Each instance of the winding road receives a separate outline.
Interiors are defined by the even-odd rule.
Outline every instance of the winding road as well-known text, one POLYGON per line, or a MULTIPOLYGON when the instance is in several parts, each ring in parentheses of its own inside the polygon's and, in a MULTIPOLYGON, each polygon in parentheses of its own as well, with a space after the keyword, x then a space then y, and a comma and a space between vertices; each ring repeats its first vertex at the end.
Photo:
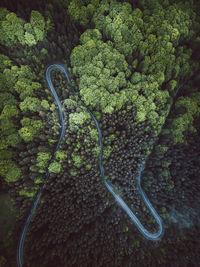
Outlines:
MULTIPOLYGON (((142 166, 137 180, 138 184, 138 189, 145 203, 151 212, 156 221, 158 225, 158 232, 154 233, 149 232, 141 223, 121 197, 116 193, 111 185, 106 181, 105 176, 105 170, 103 164, 103 151, 102 134, 99 125, 98 121, 81 99, 80 100, 82 105, 86 107, 91 116, 95 123, 98 133, 98 140, 100 147, 99 159, 101 176, 104 183, 107 189, 112 195, 122 208, 127 214, 135 225, 145 238, 155 241, 160 240, 164 232, 162 220, 156 211, 153 207, 144 191, 141 186, 141 178, 145 165, 144 163, 142 166)), ((35 198, 29 215, 25 223, 20 237, 18 246, 17 251, 17 263, 19 267, 23 267, 23 250, 26 233, 29 225, 39 201, 42 192, 46 184, 49 174, 48 168, 54 159, 56 151, 58 150, 63 137, 65 133, 65 126, 61 103, 58 97, 51 80, 51 71, 54 69, 58 69, 65 74, 66 79, 72 91, 73 95, 77 94, 73 89, 70 81, 68 72, 64 65, 59 63, 48 65, 46 72, 46 79, 48 87, 58 107, 59 116, 61 127, 60 136, 54 151, 48 165, 44 181, 37 193, 35 198)))

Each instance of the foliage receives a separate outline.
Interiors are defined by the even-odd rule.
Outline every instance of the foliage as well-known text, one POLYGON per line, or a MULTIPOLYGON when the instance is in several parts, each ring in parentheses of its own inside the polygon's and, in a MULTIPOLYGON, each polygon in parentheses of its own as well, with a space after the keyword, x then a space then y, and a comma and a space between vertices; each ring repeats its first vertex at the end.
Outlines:
POLYGON ((19 94, 21 100, 23 100, 27 97, 32 97, 34 93, 34 91, 36 91, 41 88, 41 84, 33 81, 36 77, 32 70, 31 70, 29 66, 21 66, 21 67, 17 72, 17 80, 14 86, 15 91, 19 94))
POLYGON ((8 47, 12 47, 20 44, 24 45, 25 44, 24 35, 24 27, 25 21, 22 19, 17 17, 17 16, 14 12, 10 12, 5 8, 0 8, 0 29, 1 27, 0 36, 0 44, 4 45, 8 47))
POLYGON ((3 109, 0 116, 0 120, 3 119, 8 119, 8 120, 12 118, 17 118, 19 115, 19 111, 16 106, 17 105, 10 105, 6 104, 3 109))
POLYGON ((69 99, 64 99, 63 103, 63 107, 64 106, 69 109, 73 109, 73 108, 77 107, 77 102, 73 101, 75 100, 69 99))
POLYGON ((0 160, 7 159, 12 159, 13 155, 13 152, 10 150, 8 150, 4 149, 6 150, 1 150, 0 156, 0 160))
MULTIPOLYGON (((16 103, 16 101, 12 98, 15 98, 11 95, 16 93, 19 94, 21 100, 24 100, 27 96, 32 97, 35 91, 41 89, 41 84, 37 82, 35 82, 36 76, 29 66, 23 65, 19 66, 21 67, 13 66, 9 67, 11 68, 5 68, 1 74, 0 72, 0 79, 1 93, 4 98, 7 101, 12 103, 16 103)), ((2 100, 2 98, 0 102, 1 103, 0 105, 3 105, 2 100)))
POLYGON ((17 101, 14 96, 10 93, 6 92, 2 93, 0 93, 0 110, 2 110, 5 105, 16 105, 17 101))
POLYGON ((67 157, 66 151, 63 151, 59 150, 55 152, 57 153, 56 154, 55 159, 58 160, 65 160, 67 157))
POLYGON ((34 97, 26 97, 23 102, 20 103, 20 108, 22 112, 30 111, 31 112, 36 112, 41 103, 39 99, 34 97))
POLYGON ((38 152, 36 160, 37 162, 36 166, 40 167, 40 171, 38 172, 43 173, 45 172, 51 157, 51 154, 48 152, 38 152))
POLYGON ((77 174, 78 174, 76 170, 72 169, 71 168, 69 172, 71 176, 77 176, 77 174))
POLYGON ((77 22, 84 26, 90 27, 93 29, 88 29, 81 35, 80 40, 81 44, 75 47, 72 52, 70 58, 73 69, 73 74, 80 79, 79 86, 80 94, 83 100, 90 108, 102 113, 108 113, 112 114, 115 110, 120 110, 128 101, 132 101, 137 110, 136 118, 138 123, 148 120, 155 129, 160 130, 170 109, 169 100, 179 81, 185 77, 190 77, 195 69, 197 69, 197 64, 191 60, 192 50, 179 44, 181 40, 189 40, 195 36, 195 32, 192 28, 197 28, 199 24, 196 20, 196 15, 192 8, 187 9, 189 3, 180 3, 168 5, 163 4, 159 1, 143 1, 141 5, 150 9, 152 11, 135 8, 133 11, 130 4, 126 2, 120 3, 114 0, 105 0, 101 1, 92 1, 92 5, 97 7, 89 13, 90 10, 88 1, 71 1, 68 10, 71 17, 77 22))
POLYGON ((18 180, 20 178, 21 174, 21 169, 19 168, 15 165, 16 166, 12 166, 12 168, 10 168, 6 175, 5 180, 7 183, 14 182, 18 180))
POLYGON ((21 175, 21 171, 12 160, 8 159, 10 160, 0 160, 0 175, 4 177, 5 181, 8 182, 8 183, 17 181, 20 177, 21 175))
POLYGON ((27 117, 25 117, 20 121, 22 126, 22 127, 18 132, 21 137, 25 142, 29 142, 34 140, 34 139, 39 133, 43 128, 44 127, 42 121, 40 120, 31 119, 27 117))
POLYGON ((88 164, 85 166, 86 170, 90 170, 92 167, 92 165, 90 164, 88 164))
POLYGON ((25 191, 27 190, 23 189, 19 191, 19 195, 22 196, 30 197, 34 197, 35 193, 36 192, 30 192, 32 193, 25 191))
POLYGON ((111 146, 106 146, 103 151, 103 159, 108 159, 113 149, 111 146))
POLYGON ((31 188, 31 192, 27 191, 29 190, 23 189, 19 191, 19 195, 22 196, 30 197, 30 198, 34 197, 38 189, 38 187, 36 186, 31 188))
POLYGON ((16 147, 21 141, 21 139, 17 131, 17 130, 16 126, 14 122, 19 116, 19 111, 16 104, 17 102, 14 96, 10 93, 1 93, 2 99, 1 105, 0 122, 0 129, 1 133, 0 142, 0 153, 2 153, 1 149, 2 150, 7 149, 12 147, 16 147))
POLYGON ((48 169, 50 173, 59 173, 60 172, 62 168, 61 163, 54 161, 56 162, 52 162, 49 167, 48 169))
MULTIPOLYGON (((48 17, 46 22, 43 16, 38 11, 32 10, 30 16, 30 22, 27 22, 16 14, 4 8, 0 8, 0 44, 3 50, 9 47, 8 54, 13 53, 12 58, 16 60, 18 66, 13 66, 13 64, 9 57, 2 54, 0 54, 0 59, 1 63, 0 70, 0 156, 0 160, 1 170, 0 174, 4 179, 7 182, 17 181, 21 174, 21 170, 17 167, 15 159, 19 146, 18 146, 22 140, 29 142, 34 140, 43 128, 42 120, 25 117, 23 113, 32 112, 37 112, 40 105, 47 110, 49 109, 49 103, 45 100, 41 101, 38 97, 38 91, 43 87, 38 81, 38 77, 29 66, 31 55, 35 56, 35 50, 34 52, 29 48, 26 45, 30 47, 44 40, 46 36, 47 30, 51 29, 51 22, 48 17), (22 63, 18 64, 19 58, 22 63), (27 61, 27 65, 22 64, 27 61), (24 56, 27 56, 26 61, 24 56)), ((41 155, 40 155, 38 164, 44 167, 45 163, 41 155)), ((47 54, 48 50, 44 48, 41 49, 43 54, 47 54)))
POLYGON ((82 166, 83 162, 83 160, 81 156, 75 153, 72 153, 72 158, 74 162, 74 166, 77 166, 75 167, 80 168, 82 166))
POLYGON ((98 133, 97 129, 93 129, 89 128, 90 132, 90 135, 93 140, 98 141, 98 133))
POLYGON ((88 112, 84 111, 85 112, 75 113, 71 113, 69 116, 69 128, 72 129, 77 129, 81 126, 79 125, 83 125, 86 120, 90 119, 90 114, 89 116, 88 112))
POLYGON ((75 21, 75 22, 79 21, 82 26, 88 26, 89 23, 96 9, 98 8, 99 4, 99 0, 93 0, 89 1, 85 0, 81 1, 77 0, 71 0, 68 7, 68 14, 70 15, 71 19, 75 21))
POLYGON ((126 85, 126 81, 124 71, 128 76, 127 64, 123 56, 109 44, 105 43, 98 39, 102 37, 98 30, 87 30, 81 37, 81 41, 83 42, 82 46, 79 46, 74 49, 71 55, 71 63, 74 67, 73 71, 75 75, 79 75, 81 76, 79 85, 81 97, 82 97, 86 105, 93 107, 100 105, 101 110, 107 113, 112 113, 115 107, 121 108, 121 106, 125 103, 126 99, 125 94, 119 92, 119 89, 126 85), (96 38, 89 41, 87 41, 88 38, 92 38, 96 38), (116 101, 118 98, 118 102, 116 101))
POLYGON ((31 13, 30 19, 30 23, 26 23, 22 18, 17 17, 17 16, 14 12, 10 12, 5 8, 0 8, 0 29, 1 27, 0 36, 0 44, 4 45, 8 47, 12 47, 21 45, 25 45, 25 44, 31 47, 31 46, 36 45, 38 41, 42 41, 45 38, 46 34, 46 23, 43 17, 38 11, 32 10, 31 13))
POLYGON ((33 140, 37 135, 43 127, 42 122, 38 120, 32 120, 28 118, 23 118, 21 121, 24 127, 20 129, 19 125, 19 121, 21 117, 21 112, 31 111, 33 112, 37 111, 37 107, 40 105, 40 101, 36 98, 32 97, 34 93, 34 90, 37 90, 41 88, 41 84, 32 80, 36 78, 36 75, 31 71, 30 67, 23 65, 19 67, 13 66, 6 57, 1 57, 4 63, 4 68, 2 68, 0 75, 1 92, 0 93, 0 106, 1 110, 0 117, 0 129, 1 133, 0 144, 0 152, 2 156, 1 160, 1 164, 7 164, 8 169, 3 168, 4 172, 0 174, 4 177, 4 180, 8 183, 16 181, 20 178, 21 174, 21 170, 17 166, 14 157, 15 153, 11 152, 21 143, 22 139, 27 142, 33 140), (19 103, 17 99, 18 94, 23 101, 19 103))
POLYGON ((196 132, 196 130, 194 126, 193 125, 194 119, 198 117, 200 113, 200 93, 196 93, 189 97, 179 97, 175 105, 176 110, 180 109, 184 109, 184 112, 175 117, 172 121, 170 127, 171 133, 173 137, 174 141, 174 143, 183 143, 184 141, 184 133, 185 131, 196 132))
POLYGON ((43 99, 41 102, 41 106, 46 110, 49 110, 50 108, 50 106, 47 100, 43 99))
POLYGON ((45 21, 43 17, 38 11, 32 10, 31 12, 30 23, 34 31, 36 37, 36 41, 42 41, 45 37, 46 33, 45 32, 45 21))
POLYGON ((22 140, 18 132, 16 132, 7 136, 6 141, 7 145, 11 147, 17 147, 18 143, 19 145, 22 140))
POLYGON ((0 68, 0 72, 1 72, 7 67, 11 67, 12 66, 12 62, 11 61, 6 55, 0 54, 0 61, 1 63, 0 68))

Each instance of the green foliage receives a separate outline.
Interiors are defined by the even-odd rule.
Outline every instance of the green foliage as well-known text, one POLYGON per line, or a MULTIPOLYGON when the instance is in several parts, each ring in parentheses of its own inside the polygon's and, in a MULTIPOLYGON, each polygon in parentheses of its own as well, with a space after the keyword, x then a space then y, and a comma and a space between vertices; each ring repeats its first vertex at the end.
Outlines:
MULTIPOLYGON (((49 4, 46 4, 45 14, 46 20, 46 31, 50 31, 55 30, 55 26, 53 22, 53 15, 55 11, 54 10, 54 6, 52 4, 48 3, 49 4)), ((68 0, 64 0, 63 2, 63 6, 65 5, 68 0)), ((60 2, 59 3, 60 5, 60 2)))
POLYGON ((34 192, 29 192, 24 189, 23 189, 19 191, 19 195, 22 196, 30 197, 34 197, 36 192, 32 191, 34 192))
POLYGON ((166 207, 162 207, 161 210, 162 213, 166 213, 167 210, 166 207))
POLYGON ((85 166, 86 170, 90 170, 92 167, 92 165, 90 164, 88 164, 85 166))
POLYGON ((51 158, 51 154, 48 152, 38 152, 36 160, 37 162, 36 167, 37 165, 40 169, 40 171, 38 172, 43 173, 45 172, 49 162, 51 158))
POLYGON ((17 147, 18 143, 19 145, 22 140, 19 134, 17 133, 19 132, 15 132, 15 133, 8 135, 6 139, 6 144, 11 147, 17 147))
POLYGON ((5 8, 0 8, 0 29, 1 27, 0 36, 0 44, 4 45, 8 47, 12 47, 21 45, 25 45, 25 44, 31 47, 31 46, 36 45, 38 41, 42 41, 45 38, 46 34, 46 23, 43 17, 38 11, 32 10, 31 13, 30 19, 30 23, 25 23, 25 21, 17 16, 14 12, 10 12, 5 8))
MULTIPOLYGON (((0 93, 0 105, 1 109, 0 120, 0 128, 1 132, 0 145, 0 150, 16 148, 21 141, 22 140, 19 134, 17 129, 18 125, 17 124, 17 120, 20 115, 20 111, 18 108, 18 102, 14 96, 14 92, 13 88, 15 83, 16 83, 18 78, 24 76, 28 77, 32 76, 25 73, 27 69, 24 65, 20 68, 7 64, 12 68, 4 68, 0 76, 0 82, 2 85, 3 92, 0 93)), ((16 175, 19 175, 19 171, 16 170, 16 175)))
POLYGON ((171 164, 171 162, 165 161, 162 162, 162 167, 164 168, 168 168, 171 164))
POLYGON ((7 135, 15 132, 16 131, 16 127, 14 123, 13 124, 12 120, 8 120, 4 118, 5 119, 0 119, 0 127, 2 135, 7 135))
MULTIPOLYGON (((36 82, 31 82, 31 86, 34 92, 35 91, 36 91, 42 88, 42 85, 40 83, 36 82)), ((34 76, 33 75, 33 77, 34 77, 34 76)), ((33 78, 32 77, 32 79, 33 79, 33 78)))
POLYGON ((25 38, 25 42, 28 46, 32 46, 37 44, 37 42, 33 34, 32 34, 27 31, 26 31, 24 36, 25 38))
MULTIPOLYGON (((79 21, 83 25, 91 24, 92 29, 88 29, 81 35, 80 40, 81 44, 73 49, 70 59, 74 75, 80 78, 79 86, 80 94, 83 100, 90 108, 102 113, 108 113, 112 114, 115 110, 120 110, 128 101, 132 101, 137 110, 136 118, 138 123, 148 120, 154 128, 160 130, 170 109, 169 101, 170 95, 177 86, 177 81, 183 77, 192 75, 192 69, 198 67, 190 59, 192 53, 191 49, 179 45, 180 38, 191 39, 194 34, 192 22, 196 15, 191 9, 188 11, 186 7, 191 4, 178 3, 169 5, 160 3, 153 1, 155 4, 148 4, 144 1, 142 5, 146 6, 152 10, 146 10, 142 11, 137 8, 133 10, 130 4, 125 2, 121 3, 114 0, 106 1, 97 2, 98 6, 95 11, 91 13, 89 17, 83 15, 85 22, 81 21, 80 12, 87 9, 88 2, 71 1, 68 11, 75 21, 79 21), (161 88, 165 84, 166 89, 161 88)), ((196 22, 196 28, 199 24, 196 22)))
POLYGON ((13 155, 13 152, 10 150, 1 150, 0 155, 0 160, 7 159, 5 160, 9 159, 12 159, 13 155))
POLYGON ((19 111, 16 106, 17 105, 12 105, 6 104, 3 109, 0 116, 0 120, 2 119, 6 119, 17 118, 19 115, 19 111))
POLYGON ((38 11, 32 10, 31 12, 30 23, 34 31, 36 37, 36 41, 41 41, 45 38, 46 34, 45 29, 45 21, 43 17, 38 11))
POLYGON ((1 91, 13 93, 11 92, 14 92, 14 84, 16 83, 18 75, 18 68, 17 66, 13 66, 9 69, 4 69, 3 73, 0 75, 0 79, 1 91))
POLYGON ((168 147, 167 146, 157 145, 155 148, 155 150, 160 152, 165 153, 168 151, 168 147))
POLYGON ((29 66, 21 66, 21 67, 17 72, 17 73, 18 78, 14 86, 15 91, 19 94, 21 100, 23 100, 27 97, 32 97, 34 93, 34 91, 40 89, 42 85, 36 82, 33 82, 33 79, 37 78, 36 77, 32 70, 31 70, 29 66))
POLYGON ((1 160, 0 163, 1 168, 0 169, 0 175, 5 176, 6 176, 7 172, 8 174, 9 169, 13 169, 11 168, 14 167, 14 163, 10 160, 1 160))
POLYGON ((22 112, 30 111, 31 112, 35 112, 37 111, 39 106, 40 106, 41 102, 38 98, 32 97, 26 97, 23 102, 20 103, 20 108, 22 112))
POLYGON ((56 162, 52 162, 49 167, 48 169, 50 173, 59 173, 60 172, 62 168, 61 163, 54 161, 56 162))
POLYGON ((13 119, 15 119, 19 117, 19 111, 16 105, 15 106, 16 101, 12 94, 8 93, 3 93, 2 95, 5 100, 2 104, 3 107, 0 116, 0 129, 1 133, 0 144, 0 153, 2 153, 1 149, 2 150, 6 149, 9 147, 16 147, 21 141, 21 139, 18 133, 14 121, 13 123, 13 119), (7 95, 8 99, 5 99, 7 95))
POLYGON ((6 55, 0 54, 0 60, 1 64, 0 67, 0 72, 4 72, 2 71, 7 67, 11 67, 12 66, 12 62, 11 61, 6 55))
POLYGON ((75 21, 75 22, 79 21, 82 26, 88 26, 89 23, 95 10, 98 8, 99 4, 99 0, 93 0, 89 1, 85 0, 81 1, 77 0, 71 0, 68 7, 68 14, 70 15, 71 19, 75 21))
POLYGON ((193 123, 194 119, 200 114, 200 93, 196 93, 189 97, 179 97, 175 105, 176 110, 180 108, 184 109, 184 113, 177 116, 173 119, 170 127, 171 129, 171 133, 173 137, 174 143, 183 143, 184 141, 184 133, 185 131, 196 132, 196 129, 194 128, 193 123))
POLYGON ((116 108, 120 109, 127 100, 124 92, 119 92, 119 89, 126 86, 126 78, 127 64, 123 56, 108 43, 104 43, 100 40, 101 36, 100 32, 97 30, 87 30, 81 37, 83 44, 82 46, 79 46, 74 49, 71 55, 71 63, 74 67, 73 70, 74 74, 81 76, 80 81, 79 87, 81 96, 86 104, 87 105, 91 105, 93 108, 100 104, 101 112, 108 113, 112 113, 115 107, 116 108), (94 39, 87 41, 89 37, 94 39))
POLYGON ((95 153, 95 156, 99 156, 100 150, 100 146, 95 146, 97 147, 93 148, 93 152, 95 153))
POLYGON ((42 48, 40 52, 45 55, 49 53, 48 52, 47 49, 43 48, 42 48))
POLYGON ((106 38, 113 42, 116 49, 127 57, 131 56, 132 51, 137 49, 138 45, 143 39, 142 30, 143 26, 143 22, 141 18, 142 17, 142 13, 139 9, 135 9, 133 13, 130 3, 119 3, 116 1, 104 1, 96 11, 92 19, 94 23, 96 28, 104 32, 106 38))
POLYGON ((10 12, 5 8, 0 8, 0 29, 1 27, 0 36, 0 44, 4 45, 8 47, 11 47, 22 44, 23 45, 25 44, 24 37, 24 27, 23 29, 24 23, 25 23, 23 19, 19 18, 18 18, 16 14, 12 12, 10 12))
POLYGON ((30 68, 29 66, 22 65, 20 68, 16 66, 12 66, 11 68, 5 68, 1 74, 0 72, 0 79, 1 95, 2 97, 0 101, 0 106, 3 106, 3 100, 7 101, 7 104, 14 104, 17 102, 14 98, 13 93, 17 92, 22 100, 24 100, 28 95, 29 97, 33 96, 33 93, 41 88, 41 84, 37 82, 33 82, 33 81, 36 77, 34 73, 30 68))
POLYGON ((10 93, 4 92, 6 93, 0 93, 0 110, 2 110, 5 105, 16 105, 17 101, 14 96, 10 93))
POLYGON ((113 149, 111 146, 105 146, 103 152, 103 159, 108 159, 113 149))
POLYGON ((166 179, 168 179, 170 175, 170 173, 168 169, 165 169, 161 172, 161 176, 165 178, 166 179))
POLYGON ((50 106, 47 100, 45 100, 45 99, 41 101, 41 105, 45 110, 49 110, 50 108, 50 106))
POLYGON ((21 137, 25 142, 29 142, 33 141, 34 137, 32 133, 32 130, 34 130, 30 127, 24 127, 19 130, 19 134, 21 137))
POLYGON ((172 181, 171 180, 167 188, 169 191, 170 191, 174 189, 174 182, 172 181))
POLYGON ((79 125, 83 125, 89 118, 90 120, 90 114, 89 116, 88 112, 84 111, 84 112, 77 113, 73 113, 69 115, 69 128, 72 129, 77 129, 81 126, 79 125))
POLYGON ((25 188, 19 191, 19 195, 21 196, 25 196, 31 198, 33 198, 35 196, 38 189, 38 186, 35 186, 31 188, 31 190, 27 188, 25 188))
POLYGON ((71 99, 65 99, 63 102, 63 104, 66 108, 71 109, 72 109, 78 106, 76 101, 75 101, 71 99))
POLYGON ((29 142, 34 140, 34 139, 39 133, 43 128, 44 127, 42 121, 40 120, 36 120, 25 117, 20 121, 22 126, 22 127, 18 132, 21 137, 25 142, 29 142))
POLYGON ((8 159, 9 160, 0 160, 0 174, 5 180, 8 183, 17 181, 20 177, 21 175, 21 171, 12 160, 8 159))
POLYGON ((97 129, 91 129, 90 127, 89 131, 90 129, 90 135, 93 140, 98 141, 98 133, 97 129))
POLYGON ((35 184, 41 184, 43 181, 43 179, 41 178, 36 178, 34 181, 35 184))
POLYGON ((66 159, 67 157, 66 151, 62 151, 58 150, 59 151, 56 151, 55 159, 57 160, 61 160, 61 161, 66 159))
POLYGON ((8 183, 17 181, 20 177, 21 175, 21 171, 16 165, 12 167, 7 173, 5 179, 6 182, 8 183))
POLYGON ((131 78, 131 82, 134 84, 136 84, 141 81, 141 73, 138 72, 134 72, 134 73, 131 78))
POLYGON ((126 225, 125 230, 126 233, 127 231, 128 233, 129 229, 126 225))
POLYGON ((72 154, 72 158, 74 162, 74 166, 77 166, 75 167, 80 168, 82 166, 83 162, 83 160, 81 156, 77 154, 73 153, 72 154))
POLYGON ((75 170, 74 169, 70 169, 69 173, 70 173, 71 176, 77 176, 78 172, 75 170))

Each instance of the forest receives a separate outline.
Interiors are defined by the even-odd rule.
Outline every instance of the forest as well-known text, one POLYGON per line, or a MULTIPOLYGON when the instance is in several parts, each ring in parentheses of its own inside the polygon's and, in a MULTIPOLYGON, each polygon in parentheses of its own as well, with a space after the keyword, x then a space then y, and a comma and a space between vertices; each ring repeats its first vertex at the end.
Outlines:
POLYGON ((37 207, 29 225, 24 243, 23 260, 23 267, 76 267, 107 267, 128 266, 147 267, 160 266, 194 267, 199 266, 200 258, 200 201, 199 197, 200 157, 200 2, 195 0, 81 0, 2 0, 0 6, 0 267, 17 267, 16 257, 18 242, 26 220, 39 190, 44 187, 37 207), (146 164, 142 175, 142 187, 148 198, 163 221, 164 233, 160 241, 147 240, 138 230, 127 215, 105 187, 102 181, 99 163, 100 148, 98 130, 88 110, 92 112, 98 121, 102 135, 103 149, 102 160, 105 171, 105 178, 123 199, 148 231, 155 233, 158 229, 155 219, 144 202, 138 189, 138 177, 142 165, 146 164), (65 133, 53 160, 51 159, 58 141, 61 129, 57 106, 48 87, 45 75, 48 66, 55 63, 63 64, 69 72, 71 87, 62 72, 58 69, 52 71, 51 80, 61 103, 64 116, 65 133))

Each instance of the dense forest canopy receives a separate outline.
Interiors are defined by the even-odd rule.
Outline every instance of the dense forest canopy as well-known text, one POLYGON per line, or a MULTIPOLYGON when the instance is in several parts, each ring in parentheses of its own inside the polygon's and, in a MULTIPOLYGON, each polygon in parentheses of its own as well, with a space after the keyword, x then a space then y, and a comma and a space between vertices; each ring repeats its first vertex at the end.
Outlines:
MULTIPOLYGON (((199 262, 199 208, 200 202, 198 198, 200 169, 200 23, 200 1, 146 0, 129 1, 105 0, 71 0, 24 1, 2 0, 0 8, 0 191, 0 196, 11 199, 7 215, 2 211, 3 216, 8 216, 9 227, 0 231, 0 266, 16 266, 15 254, 19 236, 34 200, 36 193, 44 182, 47 167, 50 174, 27 234, 24 250, 24 266, 123 266, 172 266, 196 266, 199 262), (85 104, 98 119, 103 137, 103 162, 107 179, 150 231, 156 232, 157 226, 154 219, 142 200, 137 188, 137 179, 141 165, 146 162, 142 183, 144 190, 162 218, 165 226, 165 233, 160 243, 152 243, 142 236, 103 186, 100 174, 98 159, 100 148, 98 142, 98 133, 93 120, 81 101, 85 104), (68 71, 72 85, 77 94, 73 95, 71 89, 64 76, 59 70, 53 70, 52 81, 62 105, 65 121, 66 130, 64 138, 53 162, 49 163, 60 133, 60 125, 57 107, 47 86, 45 79, 46 66, 54 62, 59 62, 65 65, 68 71)), ((2 226, 5 221, 2 216, 0 222, 2 226)))

